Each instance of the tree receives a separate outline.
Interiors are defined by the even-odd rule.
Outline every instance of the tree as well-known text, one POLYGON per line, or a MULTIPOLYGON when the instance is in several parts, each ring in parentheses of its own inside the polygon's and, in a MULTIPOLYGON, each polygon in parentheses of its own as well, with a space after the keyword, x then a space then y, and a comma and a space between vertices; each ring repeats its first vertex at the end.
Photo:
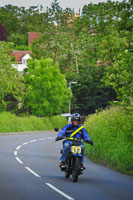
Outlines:
POLYGON ((123 102, 121 103, 127 106, 131 106, 133 102, 133 81, 132 83, 133 75, 133 67, 132 69, 133 58, 132 53, 126 49, 121 52, 120 52, 116 55, 115 56, 113 65, 112 65, 106 70, 106 74, 103 79, 103 83, 104 82, 106 86, 110 86, 115 90, 117 94, 117 98, 123 102))
POLYGON ((7 41, 7 31, 2 23, 0 23, 0 41, 7 41))
POLYGON ((58 114, 64 112, 68 110, 68 106, 71 94, 69 89, 67 88, 67 84, 64 75, 60 73, 58 63, 54 63, 52 59, 45 59, 41 58, 40 60, 33 59, 29 60, 28 64, 28 68, 24 75, 27 86, 26 105, 26 106, 32 114, 39 116, 48 116, 54 114, 58 114))
POLYGON ((17 109, 17 103, 23 98, 24 90, 23 78, 17 71, 17 70, 12 67, 11 64, 12 57, 11 56, 13 45, 12 43, 2 42, 0 42, 0 110, 6 109, 4 110, 10 110, 17 109))
MULTIPOLYGON (((65 75, 67 82, 73 81, 77 81, 77 84, 72 86, 73 93, 72 106, 74 112, 77 108, 81 112, 88 114, 87 112, 95 112, 95 110, 108 105, 110 101, 116 100, 116 92, 118 99, 120 95, 118 89, 122 83, 117 83, 115 87, 110 84, 114 84, 114 80, 110 80, 111 76, 110 75, 114 73, 116 74, 116 70, 113 71, 114 67, 119 60, 122 53, 124 59, 123 52, 132 50, 132 27, 131 23, 132 17, 131 1, 116 2, 108 1, 106 3, 90 4, 84 6, 82 16, 76 20, 73 20, 73 14, 72 10, 68 8, 64 10, 60 7, 59 3, 55 0, 51 5, 51 7, 43 11, 43 7, 30 7, 29 9, 7 6, 1 10, 0 19, 5 20, 4 15, 10 15, 10 17, 16 17, 17 25, 18 23, 15 39, 13 29, 9 26, 10 31, 9 41, 15 41, 15 48, 22 49, 20 48, 28 49, 24 46, 26 41, 23 37, 29 31, 38 31, 42 32, 41 36, 38 41, 34 41, 31 46, 34 58, 38 59, 51 57, 54 61, 59 63, 60 71, 65 75), (68 23, 72 21, 72 24, 68 23)), ((125 66, 128 68, 128 61, 125 57, 126 62, 125 66)))
POLYGON ((2 23, 6 28, 8 32, 8 36, 12 33, 16 33, 20 26, 19 12, 19 8, 17 6, 13 6, 9 4, 10 5, 5 5, 4 7, 0 8, 0 20, 2 23))
POLYGON ((26 35, 22 34, 13 34, 15 33, 11 34, 12 35, 8 36, 8 40, 9 42, 13 42, 15 47, 18 46, 26 45, 24 46, 26 46, 28 42, 28 37, 26 33, 26 35))
POLYGON ((123 2, 116 2, 109 0, 105 3, 106 2, 101 2, 97 4, 91 4, 93 3, 84 6, 83 8, 83 12, 82 13, 85 18, 86 26, 87 28, 88 26, 93 30, 94 30, 98 33, 104 32, 106 34, 110 33, 110 29, 117 30, 118 32, 122 30, 126 30, 131 31, 132 29, 132 5, 131 1, 127 0, 129 1, 124 0, 123 2))

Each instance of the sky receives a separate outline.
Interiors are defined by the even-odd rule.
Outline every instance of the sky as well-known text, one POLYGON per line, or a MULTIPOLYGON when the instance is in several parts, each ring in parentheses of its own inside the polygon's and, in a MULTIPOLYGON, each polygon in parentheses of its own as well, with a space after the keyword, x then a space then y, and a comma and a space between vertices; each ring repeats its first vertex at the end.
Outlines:
MULTIPOLYGON (((42 6, 44 7, 42 8, 50 7, 51 3, 54 1, 52 0, 0 0, 0 7, 2 7, 8 4, 11 4, 15 6, 20 6, 18 7, 22 6, 28 8, 31 6, 43 5, 42 6)), ((86 5, 92 2, 93 3, 105 2, 108 0, 58 0, 59 3, 62 8, 65 9, 67 7, 71 8, 72 10, 74 7, 74 11, 77 12, 78 12, 80 7, 81 11, 83 7, 86 3, 86 5)), ((124 0, 118 0, 117 1, 121 2, 124 0)), ((115 1, 117 0, 113 0, 115 1)))

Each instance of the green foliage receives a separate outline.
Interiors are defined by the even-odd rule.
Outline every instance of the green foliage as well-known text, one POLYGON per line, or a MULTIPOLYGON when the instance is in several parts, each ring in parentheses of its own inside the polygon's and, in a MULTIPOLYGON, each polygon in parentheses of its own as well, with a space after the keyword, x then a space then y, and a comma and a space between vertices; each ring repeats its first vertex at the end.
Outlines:
POLYGON ((116 2, 109 0, 106 2, 100 2, 97 4, 91 4, 93 3, 84 6, 83 8, 83 12, 82 13, 86 20, 83 20, 86 22, 86 26, 89 28, 91 28, 97 32, 97 33, 102 32, 106 33, 104 34, 110 33, 110 30, 118 30, 118 31, 127 29, 125 30, 131 31, 132 29, 132 8, 131 10, 132 5, 131 1, 116 2))
POLYGON ((29 46, 25 45, 20 45, 18 46, 17 47, 16 45, 15 50, 21 50, 30 51, 31 49, 29 46))
POLYGON ((106 85, 108 86, 110 85, 116 92, 118 96, 118 99, 122 100, 122 101, 126 106, 130 105, 130 106, 132 105, 132 101, 131 101, 133 97, 133 82, 132 84, 133 76, 133 67, 132 69, 133 58, 132 54, 127 50, 124 51, 115 56, 115 60, 112 66, 110 66, 107 70, 106 75, 103 80, 106 85))
POLYGON ((12 110, 13 108, 17 106, 17 101, 18 103, 21 97, 22 99, 24 92, 25 85, 22 83, 23 79, 16 70, 11 65, 11 61, 12 57, 11 56, 13 45, 12 43, 0 42, 0 110, 4 110, 8 109, 12 110))
POLYGON ((64 11, 60 6, 57 0, 51 3, 51 7, 44 10, 42 6, 32 6, 28 9, 10 5, 0 8, 0 20, 8 31, 8 39, 16 44, 14 49, 27 50, 27 32, 41 32, 41 37, 32 43, 31 47, 34 59, 38 59, 51 57, 54 61, 59 63, 60 71, 65 75, 67 82, 74 81, 78 83, 72 86, 73 95, 72 104, 72 111, 76 111, 85 114, 91 113, 98 109, 104 108, 109 105, 110 101, 117 100, 121 101, 125 106, 132 106, 132 85, 131 81, 132 77, 132 68, 131 64, 132 60, 131 56, 132 48, 132 5, 131 1, 115 2, 111 1, 95 4, 89 4, 84 6, 81 17, 75 19, 73 11, 67 7, 64 11))
POLYGON ((123 109, 119 107, 112 107, 111 109, 102 111, 98 113, 88 116, 88 117, 85 122, 85 127, 89 133, 92 140, 94 141, 95 145, 94 147, 90 147, 89 145, 85 145, 85 147, 86 155, 90 157, 92 159, 105 164, 113 168, 125 173, 130 174, 132 173, 132 166, 133 162, 132 157, 133 150, 132 145, 133 140, 132 129, 132 123, 133 121, 132 116, 132 112, 128 112, 123 109))
POLYGON ((22 46, 27 44, 27 39, 28 41, 27 36, 27 34, 23 35, 25 34, 19 34, 21 33, 18 34, 15 33, 11 34, 9 37, 8 35, 8 40, 9 42, 13 42, 16 49, 16 46, 22 46))
POLYGON ((31 131, 37 131, 52 130, 56 127, 62 128, 67 122, 66 118, 64 118, 60 116, 54 116, 50 118, 48 117, 43 118, 39 118, 34 116, 30 116, 20 117, 15 115, 8 112, 1 112, 0 115, 0 133, 16 132, 31 131))
POLYGON ((70 91, 67 87, 67 84, 64 75, 60 73, 59 67, 57 63, 53 63, 53 60, 49 58, 50 59, 45 59, 41 58, 40 60, 35 60, 33 59, 29 60, 28 64, 28 68, 24 76, 27 84, 26 106, 26 107, 30 109, 31 113, 36 115, 39 116, 46 116, 60 113, 64 111, 67 111, 70 98, 70 91))

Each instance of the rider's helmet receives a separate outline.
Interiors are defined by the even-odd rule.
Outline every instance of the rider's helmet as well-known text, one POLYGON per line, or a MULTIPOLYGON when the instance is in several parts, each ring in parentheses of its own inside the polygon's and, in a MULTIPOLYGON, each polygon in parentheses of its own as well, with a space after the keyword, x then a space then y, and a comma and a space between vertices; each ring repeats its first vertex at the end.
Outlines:
POLYGON ((73 115, 72 113, 71 120, 73 124, 73 121, 77 121, 80 122, 81 120, 80 115, 78 113, 74 113, 73 115))

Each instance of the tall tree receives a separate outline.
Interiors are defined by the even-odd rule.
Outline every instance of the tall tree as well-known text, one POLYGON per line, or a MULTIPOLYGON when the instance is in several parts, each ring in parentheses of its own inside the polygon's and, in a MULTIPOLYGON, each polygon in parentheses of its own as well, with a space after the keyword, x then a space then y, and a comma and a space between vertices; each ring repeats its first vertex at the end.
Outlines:
POLYGON ((32 60, 34 59, 29 60, 28 64, 28 68, 26 72, 25 73, 25 78, 27 86, 26 105, 26 106, 32 114, 39 116, 50 116, 50 115, 62 113, 64 111, 68 111, 68 106, 71 95, 70 91, 67 87, 67 84, 64 75, 60 73, 59 67, 57 63, 54 63, 52 59, 45 59, 41 58, 40 60, 32 60))
POLYGON ((23 98, 24 90, 23 77, 19 75, 19 74, 16 69, 14 69, 11 65, 12 58, 11 56, 13 45, 12 43, 0 42, 0 110, 4 110, 2 109, 8 110, 8 109, 12 110, 16 108, 17 110, 17 103, 23 98))

